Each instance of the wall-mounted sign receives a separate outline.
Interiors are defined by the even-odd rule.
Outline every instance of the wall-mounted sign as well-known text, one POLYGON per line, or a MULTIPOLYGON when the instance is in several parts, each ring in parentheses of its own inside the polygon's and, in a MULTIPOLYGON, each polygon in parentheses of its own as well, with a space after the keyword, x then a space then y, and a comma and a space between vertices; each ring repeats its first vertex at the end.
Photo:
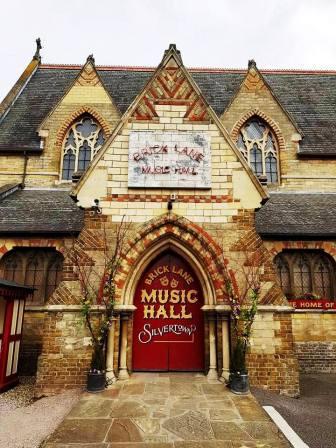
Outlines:
POLYGON ((207 132, 173 131, 131 131, 129 140, 128 186, 133 187, 156 188, 211 188, 210 146, 210 137, 207 132))
POLYGON ((301 299, 296 299, 294 300, 290 300, 289 302, 297 309, 306 309, 327 310, 336 310, 336 302, 334 301, 330 301, 322 299, 318 300, 314 299, 315 300, 301 299))

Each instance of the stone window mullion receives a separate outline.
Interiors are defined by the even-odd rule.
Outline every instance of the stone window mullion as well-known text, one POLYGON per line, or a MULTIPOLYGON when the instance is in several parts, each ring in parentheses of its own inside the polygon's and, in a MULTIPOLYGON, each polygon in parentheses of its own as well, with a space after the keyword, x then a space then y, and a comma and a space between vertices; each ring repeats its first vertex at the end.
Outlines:
POLYGON ((73 173, 79 171, 86 170, 96 153, 100 150, 104 143, 105 137, 101 127, 94 118, 87 114, 84 114, 81 118, 76 121, 69 129, 66 135, 63 147, 61 166, 61 180, 71 181, 73 173), (71 154, 75 155, 73 161, 71 154))
POLYGON ((274 136, 269 126, 258 117, 253 117, 244 124, 239 134, 237 142, 239 150, 241 151, 248 163, 257 176, 262 175, 267 176, 268 183, 279 183, 279 160, 278 147, 274 136), (259 152, 260 150, 261 158, 261 162, 259 165, 259 152), (251 153, 253 153, 253 158, 251 158, 251 153))

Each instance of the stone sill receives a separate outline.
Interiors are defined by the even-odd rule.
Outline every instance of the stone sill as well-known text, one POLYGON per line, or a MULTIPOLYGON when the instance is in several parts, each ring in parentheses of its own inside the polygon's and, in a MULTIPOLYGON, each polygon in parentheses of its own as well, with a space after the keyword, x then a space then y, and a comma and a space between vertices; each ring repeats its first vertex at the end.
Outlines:
MULTIPOLYGON (((28 305, 24 308, 26 312, 80 312, 81 308, 81 305, 28 305)), ((258 307, 258 311, 264 313, 264 312, 283 313, 290 313, 294 312, 301 311, 307 312, 308 310, 296 310, 295 311, 293 307, 287 306, 261 305, 258 307)), ((201 309, 205 312, 225 313, 230 314, 230 305, 204 305, 201 309)), ((130 304, 125 305, 116 305, 114 310, 118 313, 127 312, 131 312, 135 311, 136 307, 130 304)), ((102 305, 95 305, 91 307, 93 311, 102 311, 106 308, 102 305)), ((316 312, 316 310, 309 310, 310 311, 316 312)), ((331 312, 330 310, 325 312, 331 312)), ((334 309, 333 312, 336 312, 334 309)))
MULTIPOLYGON (((25 307, 25 311, 32 312, 80 312, 82 307, 81 305, 28 305, 25 307)), ((115 305, 114 311, 118 313, 125 312, 132 312, 137 308, 133 305, 115 305)), ((94 305, 91 307, 92 311, 105 311, 105 305, 94 305)))
POLYGON ((294 309, 294 313, 296 314, 297 313, 301 314, 304 313, 315 314, 313 313, 320 314, 336 314, 336 309, 324 310, 326 309, 294 309))

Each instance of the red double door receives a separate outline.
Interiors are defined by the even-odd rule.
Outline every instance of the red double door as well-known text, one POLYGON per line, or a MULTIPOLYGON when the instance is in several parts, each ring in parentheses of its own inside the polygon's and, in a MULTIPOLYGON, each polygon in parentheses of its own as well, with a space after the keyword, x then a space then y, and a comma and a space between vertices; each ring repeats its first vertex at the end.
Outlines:
POLYGON ((133 370, 138 371, 202 371, 204 367, 204 328, 202 307, 204 303, 200 284, 193 270, 185 260, 172 252, 166 252, 151 264, 143 274, 137 287, 134 300, 136 310, 134 314, 133 333, 133 370))

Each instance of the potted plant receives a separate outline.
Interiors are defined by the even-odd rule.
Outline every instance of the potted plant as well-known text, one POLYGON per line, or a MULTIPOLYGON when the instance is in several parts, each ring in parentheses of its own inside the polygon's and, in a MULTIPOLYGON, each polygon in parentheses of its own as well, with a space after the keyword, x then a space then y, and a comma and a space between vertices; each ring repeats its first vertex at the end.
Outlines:
POLYGON ((245 394, 249 392, 249 386, 248 371, 246 363, 246 358, 249 346, 253 323, 257 312, 257 308, 260 292, 259 272, 260 268, 258 260, 259 256, 254 255, 249 261, 244 267, 244 273, 242 281, 242 287, 239 289, 235 274, 231 270, 227 270, 226 290, 231 310, 231 321, 233 332, 233 347, 230 362, 230 367, 229 386, 232 392, 236 394, 245 394))
POLYGON ((104 255, 103 260, 103 264, 96 266, 92 260, 88 258, 82 250, 79 241, 74 243, 73 252, 73 258, 81 289, 81 313, 85 324, 91 337, 92 351, 92 357, 87 379, 87 390, 91 392, 98 392, 103 390, 106 385, 106 354, 108 334, 114 315, 115 293, 116 289, 115 278, 118 269, 122 258, 122 254, 130 224, 125 222, 123 218, 121 223, 117 227, 112 243, 107 244, 105 229, 103 229, 103 237, 100 239, 104 255))

